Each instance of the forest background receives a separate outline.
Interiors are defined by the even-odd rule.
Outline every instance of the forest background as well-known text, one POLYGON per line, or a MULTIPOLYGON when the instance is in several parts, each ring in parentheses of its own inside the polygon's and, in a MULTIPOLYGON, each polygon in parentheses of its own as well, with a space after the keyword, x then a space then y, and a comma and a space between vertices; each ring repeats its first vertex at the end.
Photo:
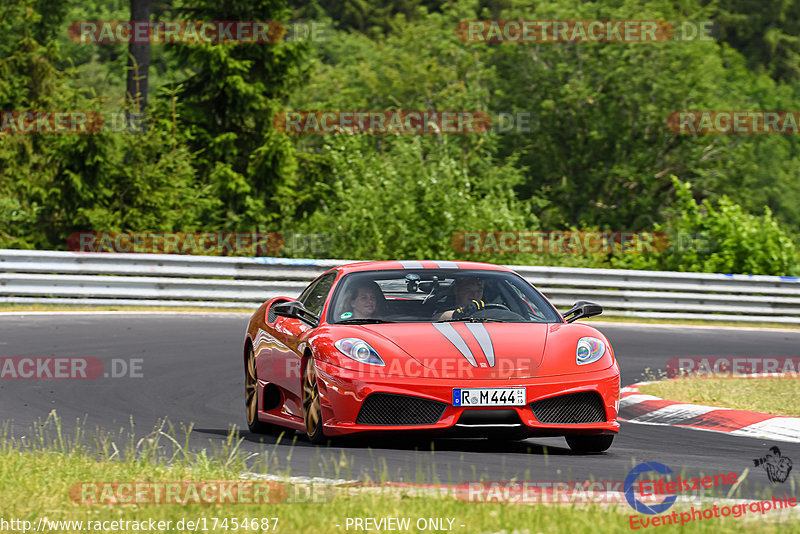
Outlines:
POLYGON ((283 248, 281 255, 360 259, 472 259, 502 263, 789 275, 800 274, 800 134, 680 134, 669 130, 665 119, 676 110, 800 110, 800 2, 733 0, 612 1, 430 0, 318 0, 302 3, 267 0, 4 0, 0 6, 0 110, 85 110, 146 116, 135 128, 90 134, 0 133, 0 248, 66 249, 68 236, 76 232, 269 232, 328 236, 324 249, 283 248), (145 6, 150 21, 277 21, 294 30, 278 43, 153 43, 146 54, 146 108, 138 109, 128 78, 133 59, 127 43, 80 43, 71 39, 67 28, 76 21, 126 21, 145 6), (711 20, 715 38, 654 43, 465 43, 455 31, 461 20, 711 20), (475 110, 496 118, 504 114, 528 114, 527 128, 491 128, 483 134, 286 134, 274 128, 273 117, 286 110, 475 110), (458 232, 634 231, 664 233, 680 244, 658 254, 562 253, 463 253, 452 245, 458 232))

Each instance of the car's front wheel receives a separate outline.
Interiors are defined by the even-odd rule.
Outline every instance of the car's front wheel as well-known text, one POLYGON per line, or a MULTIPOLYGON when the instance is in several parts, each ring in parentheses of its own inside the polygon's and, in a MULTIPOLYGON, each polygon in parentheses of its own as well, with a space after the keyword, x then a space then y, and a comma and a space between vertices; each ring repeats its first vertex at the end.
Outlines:
POLYGON ((313 356, 310 356, 307 361, 303 378, 303 398, 304 418, 306 433, 311 443, 320 444, 324 442, 325 438, 323 431, 322 418, 322 412, 318 386, 315 362, 313 356))
POLYGON ((614 434, 607 435, 578 435, 566 436, 567 443, 573 452, 580 453, 600 453, 606 451, 611 445, 614 439, 614 434))

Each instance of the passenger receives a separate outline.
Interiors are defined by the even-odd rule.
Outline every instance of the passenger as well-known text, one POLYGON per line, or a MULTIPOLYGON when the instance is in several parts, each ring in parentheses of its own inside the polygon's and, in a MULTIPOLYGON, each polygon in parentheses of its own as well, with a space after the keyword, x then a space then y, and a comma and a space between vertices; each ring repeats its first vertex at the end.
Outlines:
POLYGON ((357 284, 353 290, 347 304, 347 308, 352 311, 352 318, 357 319, 365 319, 374 318, 377 311, 378 311, 379 305, 384 299, 382 292, 375 282, 368 281, 357 284))

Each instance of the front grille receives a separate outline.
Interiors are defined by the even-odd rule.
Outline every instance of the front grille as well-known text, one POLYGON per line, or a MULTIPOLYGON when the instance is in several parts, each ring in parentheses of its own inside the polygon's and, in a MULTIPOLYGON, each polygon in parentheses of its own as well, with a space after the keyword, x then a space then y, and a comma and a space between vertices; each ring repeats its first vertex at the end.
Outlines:
POLYGON ((558 396, 534 402, 531 406, 536 419, 542 423, 555 423, 564 424, 587 423, 606 422, 605 410, 602 398, 598 393, 589 391, 558 396))
POLYGON ((465 410, 460 417, 457 423, 458 425, 469 426, 504 425, 504 426, 515 425, 521 425, 522 423, 516 410, 512 409, 493 409, 483 410, 473 409, 471 410, 465 410))
POLYGON ((356 423, 367 425, 425 425, 437 423, 447 405, 441 402, 415 397, 394 394, 374 393, 367 397, 360 410, 356 423))

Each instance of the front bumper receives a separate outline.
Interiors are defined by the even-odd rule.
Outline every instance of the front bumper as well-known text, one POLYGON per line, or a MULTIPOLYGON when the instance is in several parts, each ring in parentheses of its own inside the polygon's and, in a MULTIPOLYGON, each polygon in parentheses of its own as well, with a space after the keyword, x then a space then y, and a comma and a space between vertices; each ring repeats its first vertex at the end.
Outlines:
POLYGON ((354 371, 317 361, 318 384, 322 405, 324 430, 326 435, 333 436, 362 432, 418 432, 447 435, 494 435, 507 432, 525 436, 561 436, 573 434, 612 434, 618 432, 620 425, 616 420, 619 403, 619 370, 616 364, 604 370, 563 375, 515 379, 491 380, 446 380, 435 378, 371 377, 366 381, 362 372, 354 371), (382 393, 416 397, 444 403, 444 409, 438 420, 432 424, 397 425, 363 424, 356 423, 366 397, 374 393, 382 393), (600 395, 605 412, 605 421, 588 423, 545 423, 538 421, 530 404, 543 399, 579 392, 595 392, 600 395), (492 388, 526 387, 526 405, 513 407, 461 407, 452 405, 452 389, 471 387, 492 388), (497 412, 501 408, 505 411, 514 410, 519 418, 519 425, 510 425, 505 422, 494 424, 469 425, 458 422, 463 413, 484 410, 497 412))

